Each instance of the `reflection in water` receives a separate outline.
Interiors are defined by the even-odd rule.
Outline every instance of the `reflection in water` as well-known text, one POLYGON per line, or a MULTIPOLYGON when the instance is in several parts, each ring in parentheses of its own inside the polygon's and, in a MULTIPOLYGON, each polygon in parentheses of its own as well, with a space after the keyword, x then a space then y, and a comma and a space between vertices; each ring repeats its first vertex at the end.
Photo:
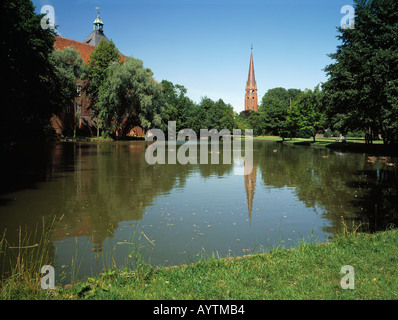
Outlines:
POLYGON ((253 200, 256 186, 257 169, 256 165, 253 165, 253 168, 251 173, 246 175, 244 175, 244 181, 247 199, 249 220, 251 220, 251 216, 253 204, 253 200))
POLYGON ((102 143, 55 143, 44 145, 18 145, 2 149, 0 196, 0 232, 7 230, 7 239, 12 245, 18 242, 17 228, 22 224, 33 228, 43 220, 50 221, 56 216, 63 218, 54 231, 52 249, 54 262, 57 266, 68 265, 78 249, 82 263, 80 270, 82 276, 102 269, 103 261, 94 264, 89 256, 94 252, 95 262, 113 254, 119 265, 124 263, 129 249, 119 244, 134 242, 133 236, 141 235, 140 246, 147 250, 147 257, 155 264, 173 264, 194 260, 198 251, 218 252, 222 255, 240 255, 258 246, 269 247, 281 243, 286 246, 295 245, 300 239, 314 233, 319 241, 326 241, 334 234, 341 231, 341 216, 348 224, 354 222, 366 231, 384 230, 390 223, 398 225, 397 159, 359 154, 335 152, 324 148, 312 148, 254 141, 253 172, 245 176, 236 174, 241 159, 234 158, 233 164, 223 164, 221 151, 219 165, 204 165, 198 164, 148 165, 145 160, 146 141, 102 143))
POLYGON ((352 206, 354 206, 359 213, 357 218, 361 223, 366 224, 368 231, 373 232, 380 230, 384 230, 392 224, 396 226, 398 222, 398 179, 397 170, 392 170, 386 166, 386 162, 381 158, 381 165, 377 166, 376 170, 368 169, 355 172, 359 180, 352 181, 348 181, 347 185, 357 190, 361 190, 362 194, 351 201, 352 206))

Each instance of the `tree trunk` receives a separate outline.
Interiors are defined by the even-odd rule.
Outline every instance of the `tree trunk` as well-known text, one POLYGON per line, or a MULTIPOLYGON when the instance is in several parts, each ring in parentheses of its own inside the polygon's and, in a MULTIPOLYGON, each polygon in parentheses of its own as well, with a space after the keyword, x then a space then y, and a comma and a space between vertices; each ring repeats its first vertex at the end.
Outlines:
POLYGON ((382 128, 382 134, 383 144, 387 144, 389 143, 389 139, 387 130, 385 126, 382 126, 383 130, 382 128))

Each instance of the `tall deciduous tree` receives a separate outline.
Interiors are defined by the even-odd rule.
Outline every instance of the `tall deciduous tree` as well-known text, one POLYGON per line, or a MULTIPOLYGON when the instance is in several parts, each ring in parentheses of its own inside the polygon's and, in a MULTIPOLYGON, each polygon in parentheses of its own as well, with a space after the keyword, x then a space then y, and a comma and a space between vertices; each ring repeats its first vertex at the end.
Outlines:
POLYGON ((0 63, 1 100, 0 115, 0 139, 10 140, 27 139, 35 137, 46 137, 50 131, 50 117, 60 111, 66 97, 58 91, 61 86, 61 82, 49 58, 53 50, 55 32, 52 28, 42 29, 41 22, 45 14, 35 14, 32 2, 24 0, 2 0, 0 4, 1 20, 0 63))
POLYGON ((253 129, 253 134, 256 136, 265 135, 269 134, 265 132, 265 125, 266 121, 265 117, 265 113, 261 111, 261 106, 259 111, 255 111, 251 110, 247 119, 247 122, 249 126, 253 129))
POLYGON ((290 107, 291 103, 291 102, 295 101, 302 91, 299 89, 286 89, 281 87, 277 87, 275 88, 269 89, 264 95, 262 99, 262 106, 266 106, 270 103, 275 104, 273 103, 277 100, 282 107, 286 109, 286 108, 290 107))
POLYGON ((337 62, 327 66, 325 70, 330 79, 324 84, 324 90, 329 98, 328 109, 328 114, 337 129, 343 132, 354 130, 371 131, 372 135, 382 133, 384 143, 398 143, 398 48, 397 44, 398 34, 398 2, 394 0, 354 0, 355 6, 355 24, 353 29, 338 28, 339 33, 338 38, 341 42, 336 52, 329 56, 337 62))
POLYGON ((190 127, 190 119, 194 114, 194 102, 190 98, 186 96, 188 90, 183 86, 178 84, 174 84, 171 82, 166 80, 162 80, 160 84, 162 88, 161 104, 163 108, 162 113, 162 130, 167 130, 167 125, 168 121, 176 121, 176 126, 177 132, 182 129, 190 127))
POLYGON ((99 116, 104 124, 104 129, 108 135, 114 135, 117 129, 122 137, 126 135, 136 124, 144 129, 149 129, 153 127, 160 127, 161 123, 161 108, 160 104, 161 90, 161 86, 153 78, 153 74, 151 70, 143 67, 142 61, 134 58, 126 58, 123 64, 115 62, 109 65, 105 78, 99 88, 98 101, 96 105, 99 112, 99 116))
POLYGON ((90 107, 94 112, 94 114, 97 118, 97 136, 99 136, 99 129, 103 123, 103 119, 101 117, 101 113, 98 107, 99 92, 100 88, 104 81, 106 77, 108 68, 110 64, 119 62, 121 60, 121 56, 112 40, 108 42, 103 39, 101 39, 98 45, 95 49, 90 55, 89 61, 85 66, 84 77, 88 79, 86 90, 90 97, 90 107))
POLYGON ((242 112, 238 114, 235 114, 234 123, 234 129, 239 129, 243 132, 247 129, 252 129, 244 112, 242 112))
POLYGON ((191 128, 195 130, 195 132, 199 133, 200 129, 217 129, 219 132, 223 129, 227 129, 232 132, 234 124, 234 114, 232 106, 230 104, 226 104, 222 99, 215 101, 207 97, 203 97, 201 101, 192 115, 191 122, 192 126, 191 128))
POLYGON ((54 49, 49 58, 57 75, 61 82, 61 86, 59 89, 62 93, 63 96, 68 96, 70 101, 76 96, 76 81, 80 76, 82 72, 82 65, 83 61, 80 52, 76 50, 72 47, 68 47, 62 50, 54 49))
MULTIPOLYGON (((73 105, 74 99, 77 95, 76 86, 78 77, 79 79, 82 73, 83 61, 80 52, 76 50, 72 47, 68 47, 62 50, 55 49, 49 57, 54 69, 56 74, 60 81, 60 87, 57 89, 60 95, 65 98, 64 102, 64 106, 73 105)), ((76 136, 76 120, 73 128, 74 136, 76 136)))
POLYGON ((294 102, 301 93, 301 90, 297 89, 287 89, 279 87, 268 90, 262 98, 262 104, 259 110, 264 120, 262 123, 263 130, 262 130, 264 134, 277 135, 281 136, 283 139, 289 135, 289 129, 286 125, 286 121, 289 109, 294 102))
POLYGON ((324 112, 323 101, 323 96, 318 85, 313 91, 309 89, 305 90, 298 98, 294 103, 292 107, 289 111, 286 124, 289 128, 303 131, 308 132, 315 142, 316 138, 316 134, 324 127, 326 117, 324 112))

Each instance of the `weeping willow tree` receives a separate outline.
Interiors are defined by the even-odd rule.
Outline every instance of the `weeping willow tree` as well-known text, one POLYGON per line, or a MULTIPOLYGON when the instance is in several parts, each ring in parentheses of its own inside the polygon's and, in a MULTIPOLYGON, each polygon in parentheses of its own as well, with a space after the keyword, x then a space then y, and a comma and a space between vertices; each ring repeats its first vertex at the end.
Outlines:
POLYGON ((117 132, 121 137, 125 137, 134 126, 141 126, 144 130, 154 127, 160 127, 161 123, 161 109, 160 100, 162 92, 161 86, 153 78, 153 74, 151 70, 143 67, 142 61, 134 58, 126 58, 123 63, 110 63, 104 80, 99 88, 98 101, 96 105, 103 127, 104 133, 110 136, 115 136, 117 132))

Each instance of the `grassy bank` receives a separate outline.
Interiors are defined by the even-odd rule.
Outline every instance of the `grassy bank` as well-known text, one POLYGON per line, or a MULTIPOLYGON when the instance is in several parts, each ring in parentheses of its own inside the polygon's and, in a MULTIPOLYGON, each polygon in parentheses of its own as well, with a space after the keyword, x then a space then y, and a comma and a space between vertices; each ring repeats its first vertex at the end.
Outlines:
POLYGON ((133 137, 127 137, 123 139, 116 139, 109 137, 108 138, 102 137, 61 137, 57 139, 57 141, 64 142, 104 142, 123 141, 128 141, 145 140, 145 136, 137 136, 133 137))
POLYGON ((211 259, 193 264, 166 268, 156 268, 143 264, 133 270, 109 270, 95 278, 89 278, 74 285, 52 290, 42 290, 36 278, 29 284, 11 280, 4 282, 0 294, 1 299, 243 299, 377 299, 398 299, 398 229, 372 234, 358 234, 340 235, 328 244, 302 243, 294 250, 276 249, 268 253, 227 259, 211 259), (340 272, 343 265, 352 265, 355 271, 355 289, 342 289, 340 282, 343 276, 340 272))
POLYGON ((396 145, 386 145, 381 141, 374 141, 373 144, 365 144, 365 140, 360 138, 348 138, 345 143, 341 142, 336 142, 334 138, 322 138, 324 137, 316 138, 315 143, 312 138, 310 139, 304 139, 300 138, 286 139, 283 142, 280 137, 274 136, 259 136, 253 138, 256 140, 271 141, 301 146, 324 147, 339 151, 350 152, 368 153, 373 155, 398 156, 398 149, 396 145))
MULTIPOLYGON (((309 143, 313 145, 326 145, 337 142, 336 141, 336 137, 317 137, 315 143, 312 138, 307 138, 309 139, 303 138, 286 138, 283 142, 288 144, 292 144, 309 143)), ((258 136, 253 139, 258 140, 275 141, 282 142, 282 138, 278 136, 258 136)), ((365 144, 365 139, 352 137, 353 138, 347 138, 346 142, 349 143, 354 143, 365 144)), ((383 144, 382 140, 378 140, 373 142, 373 144, 383 144)), ((343 144, 344 143, 338 142, 339 144, 343 144)))

